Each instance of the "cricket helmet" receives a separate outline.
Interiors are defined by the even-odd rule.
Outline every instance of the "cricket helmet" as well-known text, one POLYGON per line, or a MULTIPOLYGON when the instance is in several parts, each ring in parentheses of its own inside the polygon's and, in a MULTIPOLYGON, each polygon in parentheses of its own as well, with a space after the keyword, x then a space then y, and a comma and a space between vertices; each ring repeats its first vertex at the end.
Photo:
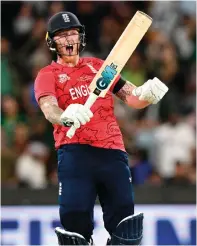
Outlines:
POLYGON ((48 22, 47 28, 46 41, 49 48, 52 52, 55 52, 60 55, 57 50, 55 41, 53 39, 56 33, 60 31, 67 30, 74 28, 77 28, 79 32, 79 38, 80 42, 78 50, 78 52, 80 52, 84 49, 86 45, 85 38, 85 27, 82 25, 81 24, 78 19, 73 13, 69 12, 59 12, 51 17, 48 22))

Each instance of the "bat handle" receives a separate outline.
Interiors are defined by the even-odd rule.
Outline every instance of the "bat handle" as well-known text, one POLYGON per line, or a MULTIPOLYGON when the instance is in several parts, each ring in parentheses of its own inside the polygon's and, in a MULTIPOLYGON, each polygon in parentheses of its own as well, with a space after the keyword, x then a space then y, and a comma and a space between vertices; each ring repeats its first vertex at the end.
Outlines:
MULTIPOLYGON (((91 92, 85 104, 84 105, 88 108, 90 109, 91 107, 94 103, 98 97, 96 94, 92 93, 91 92)), ((75 133, 76 129, 74 126, 75 125, 71 126, 69 130, 67 132, 66 136, 71 139, 73 137, 75 133)))

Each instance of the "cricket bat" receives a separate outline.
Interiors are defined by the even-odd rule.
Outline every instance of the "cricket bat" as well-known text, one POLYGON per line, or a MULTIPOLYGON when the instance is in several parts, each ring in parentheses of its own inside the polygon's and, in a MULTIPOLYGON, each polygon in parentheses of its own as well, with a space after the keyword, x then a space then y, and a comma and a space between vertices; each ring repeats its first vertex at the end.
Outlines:
MULTIPOLYGON (((120 73, 123 68, 132 54, 152 23, 152 18, 140 11, 137 11, 125 29, 101 67, 89 86, 90 91, 90 95, 85 104, 90 109, 98 97, 104 97, 117 77, 120 73)), ((71 126, 67 133, 67 137, 72 138, 76 130, 74 126, 71 126)))

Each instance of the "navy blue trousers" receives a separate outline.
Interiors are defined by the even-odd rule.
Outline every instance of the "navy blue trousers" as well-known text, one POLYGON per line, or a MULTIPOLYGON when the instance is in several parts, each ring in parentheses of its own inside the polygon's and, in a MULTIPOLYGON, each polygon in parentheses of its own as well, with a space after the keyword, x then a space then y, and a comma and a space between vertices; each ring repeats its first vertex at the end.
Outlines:
POLYGON ((128 158, 126 153, 120 150, 116 150, 93 147, 89 145, 69 144, 70 145, 65 145, 58 149, 58 170, 59 192, 60 218, 61 223, 65 229, 71 231, 79 233, 89 240, 93 232, 94 227, 93 220, 93 211, 96 198, 98 196, 103 212, 103 219, 106 230, 111 234, 115 229, 118 223, 124 218, 134 213, 134 208, 133 193, 131 179, 131 174, 128 165, 128 158))

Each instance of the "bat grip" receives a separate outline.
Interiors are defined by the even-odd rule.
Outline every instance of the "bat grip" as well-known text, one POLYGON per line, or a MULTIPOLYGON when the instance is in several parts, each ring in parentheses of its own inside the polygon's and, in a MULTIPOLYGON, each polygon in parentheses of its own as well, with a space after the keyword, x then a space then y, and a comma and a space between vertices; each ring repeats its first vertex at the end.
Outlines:
MULTIPOLYGON (((91 107, 94 103, 98 97, 96 94, 92 93, 91 93, 88 98, 85 104, 83 105, 90 109, 91 107)), ((73 124, 67 132, 66 136, 71 139, 74 135, 76 130, 76 129, 73 124)))

